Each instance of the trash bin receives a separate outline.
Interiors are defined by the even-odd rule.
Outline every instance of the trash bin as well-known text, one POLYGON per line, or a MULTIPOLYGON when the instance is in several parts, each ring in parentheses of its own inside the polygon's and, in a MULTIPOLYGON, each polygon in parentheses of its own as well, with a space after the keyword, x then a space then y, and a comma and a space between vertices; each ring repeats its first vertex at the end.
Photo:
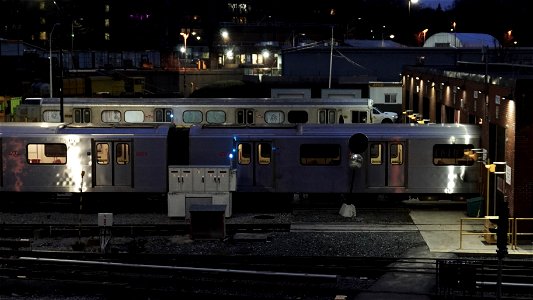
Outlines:
POLYGON ((475 198, 471 198, 467 199, 467 216, 470 217, 479 217, 483 215, 482 205, 483 201, 483 197, 473 197, 475 198))

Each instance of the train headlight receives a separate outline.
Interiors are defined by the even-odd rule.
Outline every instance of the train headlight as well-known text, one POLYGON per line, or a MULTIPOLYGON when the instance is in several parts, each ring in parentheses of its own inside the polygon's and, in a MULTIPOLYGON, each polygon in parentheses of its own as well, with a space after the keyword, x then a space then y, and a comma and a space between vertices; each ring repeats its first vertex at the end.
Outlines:
POLYGON ((350 156, 349 160, 349 164, 350 168, 361 168, 363 164, 363 159, 362 155, 358 154, 353 154, 353 152, 350 156))

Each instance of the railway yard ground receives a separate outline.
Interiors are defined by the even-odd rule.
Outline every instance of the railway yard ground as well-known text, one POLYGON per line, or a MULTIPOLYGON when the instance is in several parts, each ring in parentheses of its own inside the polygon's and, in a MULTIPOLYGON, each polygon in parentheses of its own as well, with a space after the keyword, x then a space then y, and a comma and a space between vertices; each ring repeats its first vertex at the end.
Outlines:
MULTIPOLYGON (((318 208, 300 207, 281 212, 269 211, 263 212, 235 211, 231 217, 196 223, 194 219, 170 218, 164 213, 143 213, 117 212, 112 215, 113 224, 105 230, 98 226, 98 214, 91 212, 55 212, 41 211, 0 213, 0 249, 24 250, 26 255, 43 251, 106 253, 134 252, 213 257, 254 257, 301 258, 306 257, 365 258, 371 261, 378 261, 383 258, 396 260, 391 265, 410 264, 410 271, 387 272, 353 293, 346 290, 320 298, 301 297, 297 299, 438 299, 495 298, 496 294, 480 292, 481 282, 474 292, 462 285, 460 279, 449 285, 445 284, 436 269, 465 264, 481 258, 497 262, 497 247, 484 219, 467 217, 466 203, 440 201, 439 206, 419 201, 412 201, 389 207, 356 207, 347 213, 339 207, 318 208), (425 269, 421 260, 433 260, 431 272, 412 272, 416 268, 425 269), (26 243, 16 244, 17 239, 26 243)), ((517 245, 509 244, 505 260, 533 261, 533 242, 522 242, 517 245)), ((0 299, 36 299, 14 292, 10 294, 0 293, 0 299)), ((533 285, 520 283, 528 296, 533 295, 533 285)), ((354 284, 352 278, 341 284, 346 285, 354 284)), ((461 273, 463 269, 458 269, 452 277, 461 273)), ((521 299, 511 297, 505 299, 521 299)))

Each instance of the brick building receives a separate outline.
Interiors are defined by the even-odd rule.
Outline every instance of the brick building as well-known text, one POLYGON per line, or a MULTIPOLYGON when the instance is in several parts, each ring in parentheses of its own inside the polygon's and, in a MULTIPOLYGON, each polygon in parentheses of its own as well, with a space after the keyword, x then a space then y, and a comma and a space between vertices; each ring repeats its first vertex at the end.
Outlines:
POLYGON ((417 114, 418 118, 435 123, 462 123, 479 124, 482 129, 482 150, 478 153, 486 152, 487 160, 480 163, 480 192, 484 199, 490 199, 484 205, 485 215, 499 215, 499 205, 508 204, 511 218, 531 218, 533 214, 533 173, 530 169, 533 164, 531 153, 533 146, 533 132, 532 127, 533 119, 530 115, 533 110, 533 103, 530 99, 533 95, 532 67, 528 65, 477 63, 459 63, 453 66, 407 66, 403 68, 402 78, 403 84, 404 109, 410 114, 417 114), (488 168, 492 165, 493 169, 488 168))

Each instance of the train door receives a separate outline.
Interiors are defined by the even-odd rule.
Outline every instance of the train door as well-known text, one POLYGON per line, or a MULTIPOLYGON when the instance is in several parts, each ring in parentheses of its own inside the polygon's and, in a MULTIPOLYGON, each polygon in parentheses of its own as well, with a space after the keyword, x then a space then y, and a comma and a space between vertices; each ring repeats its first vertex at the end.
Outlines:
POLYGON ((78 124, 81 123, 90 123, 92 122, 91 115, 91 109, 89 108, 74 108, 73 111, 73 122, 78 124))
MULTIPOLYGON (((320 108, 322 109, 318 109, 318 123, 321 124, 335 124, 337 121, 337 113, 335 109, 330 109, 320 108)), ((344 122, 343 118, 341 122, 339 119, 339 123, 344 123, 344 122)), ((342 114, 339 116, 342 118, 342 114)))
POLYGON ((255 117, 254 110, 252 109, 248 109, 244 108, 242 109, 237 109, 236 112, 236 124, 255 124, 255 117))
POLYGON ((238 154, 237 159, 237 180, 239 187, 242 187, 246 189, 256 189, 269 188, 273 187, 273 176, 274 164, 272 152, 272 142, 266 141, 239 141, 237 145, 238 154))
POLYGON ((406 163, 406 141, 382 142, 373 142, 369 143, 369 154, 367 178, 367 185, 369 188, 388 187, 405 187, 406 163))
POLYGON ((112 141, 108 140, 95 140, 93 143, 93 153, 97 153, 93 157, 93 164, 94 172, 93 183, 97 186, 132 186, 132 181, 133 163, 131 154, 133 150, 132 148, 133 144, 131 140, 112 141))

